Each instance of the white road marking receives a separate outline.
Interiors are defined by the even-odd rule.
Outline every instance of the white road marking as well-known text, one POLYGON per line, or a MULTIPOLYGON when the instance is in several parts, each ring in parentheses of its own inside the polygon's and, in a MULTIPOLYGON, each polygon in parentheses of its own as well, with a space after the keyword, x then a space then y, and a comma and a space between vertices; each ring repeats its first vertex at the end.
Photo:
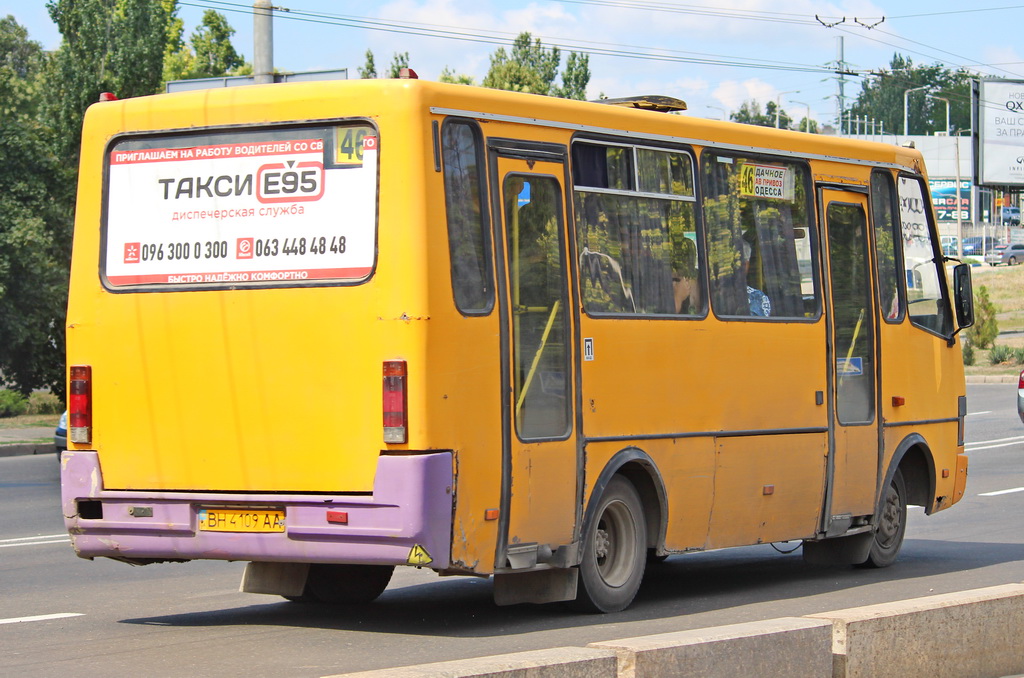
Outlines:
POLYGON ((51 535, 6 539, 0 539, 0 548, 46 544, 65 543, 69 542, 70 538, 65 534, 51 535))
POLYGON ((1020 492, 1024 492, 1024 486, 1015 488, 978 494, 978 496, 982 496, 989 497, 1020 492))
POLYGON ((968 416, 972 416, 986 414, 990 414, 993 412, 991 411, 981 411, 979 412, 970 412, 965 415, 968 416))
POLYGON ((27 622, 41 621, 74 617, 85 615, 82 613, 54 613, 56 614, 41 615, 1 619, 0 620, 0 624, 5 624, 27 622))
POLYGON ((974 442, 965 445, 965 451, 967 452, 1011 446, 1024 443, 1024 436, 1014 436, 1016 437, 974 442))

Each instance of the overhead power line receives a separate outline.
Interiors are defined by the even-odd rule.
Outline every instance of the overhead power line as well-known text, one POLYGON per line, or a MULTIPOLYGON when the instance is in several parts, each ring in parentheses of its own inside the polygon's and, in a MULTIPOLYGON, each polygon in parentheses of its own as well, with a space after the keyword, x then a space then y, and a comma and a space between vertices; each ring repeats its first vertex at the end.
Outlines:
MULTIPOLYGON (((821 74, 835 74, 836 69, 818 64, 807 64, 695 52, 626 44, 610 43, 537 35, 549 45, 561 49, 600 56, 672 63, 682 63, 821 74)), ((294 8, 278 8, 284 12, 277 16, 284 20, 302 21, 311 23, 349 27, 392 33, 504 46, 509 45, 517 34, 505 32, 410 22, 388 21, 373 18, 308 11, 294 8)), ((179 1, 180 5, 227 11, 252 15, 251 5, 223 0, 179 1)), ((602 0, 586 0, 592 4, 602 0)), ((850 71, 847 75, 862 75, 850 71)))

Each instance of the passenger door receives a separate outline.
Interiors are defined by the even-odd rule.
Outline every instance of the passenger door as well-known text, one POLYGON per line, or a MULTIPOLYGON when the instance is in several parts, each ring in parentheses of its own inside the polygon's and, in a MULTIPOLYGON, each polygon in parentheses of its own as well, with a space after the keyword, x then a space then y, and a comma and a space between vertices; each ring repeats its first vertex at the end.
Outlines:
POLYGON ((820 198, 826 229, 825 238, 828 268, 829 403, 829 453, 823 530, 827 533, 840 534, 848 528, 853 517, 872 514, 874 510, 880 449, 877 416, 877 385, 878 359, 875 322, 878 316, 873 301, 871 277, 867 194, 842 190, 821 189, 820 198))
POLYGON ((569 294, 569 266, 566 254, 566 198, 565 147, 491 139, 491 159, 494 205, 495 242, 498 248, 502 360, 502 410, 503 468, 499 535, 496 568, 525 569, 539 562, 566 563, 571 560, 580 506, 580 466, 575 435, 574 313, 569 294))

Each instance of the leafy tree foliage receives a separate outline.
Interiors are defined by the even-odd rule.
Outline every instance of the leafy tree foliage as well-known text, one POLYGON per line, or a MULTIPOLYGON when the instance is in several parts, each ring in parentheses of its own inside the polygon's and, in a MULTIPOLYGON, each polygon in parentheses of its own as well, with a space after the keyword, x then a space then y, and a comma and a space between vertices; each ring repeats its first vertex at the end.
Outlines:
POLYGON ((917 66, 908 58, 895 53, 888 69, 883 69, 873 77, 864 79, 861 91, 849 111, 850 115, 881 121, 887 132, 904 134, 904 94, 912 88, 927 87, 927 89, 910 92, 907 99, 908 134, 927 134, 946 129, 946 104, 925 95, 943 98, 949 100, 950 135, 971 127, 970 88, 971 73, 963 69, 951 71, 940 64, 917 66))
POLYGON ((438 79, 439 82, 455 84, 476 85, 475 79, 471 76, 466 74, 458 74, 446 65, 438 79))
MULTIPOLYGON (((387 70, 387 74, 381 77, 397 79, 401 74, 401 69, 409 67, 410 56, 407 51, 403 53, 394 53, 392 61, 387 70)), ((378 74, 376 69, 374 55, 371 49, 367 49, 366 54, 366 60, 363 67, 358 68, 359 77, 365 79, 377 78, 378 74)))
POLYGON ((38 387, 50 386, 58 393, 64 393, 64 321, 71 237, 71 210, 75 179, 66 161, 54 154, 49 132, 39 123, 37 115, 42 91, 41 82, 47 61, 42 49, 11 16, 0 21, 0 197, 0 381, 25 394, 38 387))
POLYGON ((370 79, 378 77, 375 65, 374 56, 372 50, 367 49, 366 54, 366 60, 364 65, 358 69, 359 77, 363 79, 370 79))
POLYGON ((776 102, 770 101, 766 104, 762 114, 760 103, 752 99, 742 103, 739 110, 730 114, 730 120, 741 123, 769 127, 776 127, 776 115, 778 111, 778 127, 784 129, 791 129, 793 120, 784 110, 778 107, 776 102))
POLYGON ((403 53, 395 53, 389 68, 387 77, 394 79, 400 78, 401 73, 401 69, 409 67, 409 54, 407 51, 403 53))
POLYGON ((45 55, 39 43, 28 39, 27 30, 18 24, 13 15, 0 19, 0 89, 0 116, 6 119, 34 116, 38 108, 39 100, 39 75, 45 63, 45 55))
MULTIPOLYGON (((200 24, 192 34, 188 46, 183 41, 184 28, 183 23, 176 15, 176 6, 171 9, 168 25, 168 40, 165 52, 163 77, 165 81, 250 74, 253 69, 235 49, 230 41, 235 32, 224 15, 213 10, 205 10, 200 24)), ((175 4, 170 0, 164 0, 165 3, 175 4)))
POLYGON ((982 285, 975 290, 975 324, 967 330, 967 338, 973 348, 984 349, 992 346, 999 333, 996 315, 998 310, 990 298, 986 286, 982 285))
POLYGON ((586 89, 590 79, 589 59, 588 55, 570 52, 562 78, 564 83, 558 96, 569 99, 586 100, 586 89))
POLYGON ((168 13, 162 0, 49 0, 47 8, 63 37, 62 44, 55 53, 47 77, 47 95, 46 116, 58 139, 58 154, 71 164, 77 164, 82 121, 87 107, 97 101, 101 92, 109 91, 122 98, 152 94, 160 91, 168 27, 168 13))
POLYGON ((530 33, 524 32, 517 35, 510 53, 501 46, 490 57, 490 68, 482 83, 484 87, 578 99, 583 99, 590 78, 589 57, 584 54, 571 53, 561 87, 556 82, 562 54, 557 47, 545 48, 540 39, 533 40, 530 33))

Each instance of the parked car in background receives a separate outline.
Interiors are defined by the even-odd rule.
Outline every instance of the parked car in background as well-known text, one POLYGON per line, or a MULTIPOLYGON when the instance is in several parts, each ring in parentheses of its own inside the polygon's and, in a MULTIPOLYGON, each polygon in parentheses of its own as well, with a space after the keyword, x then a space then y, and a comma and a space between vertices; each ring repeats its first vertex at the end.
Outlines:
POLYGON ((1022 370, 1018 381, 1017 404, 1018 413, 1022 422, 1024 422, 1024 370, 1022 370))
POLYGON ((1002 222, 1005 225, 1019 226, 1021 223, 1021 218, 1020 207, 1003 207, 1001 212, 1002 222))
POLYGON ((941 247, 943 255, 948 256, 957 256, 958 252, 958 238, 955 236, 941 236, 941 247))
POLYGON ((984 261, 993 266, 1001 264, 1014 265, 1024 262, 1024 244, 1018 243, 1007 245, 999 245, 985 254, 984 261))
POLYGON ((985 252, 994 248, 997 243, 996 238, 989 236, 976 236, 963 239, 962 250, 964 256, 975 256, 979 257, 983 256, 985 252))
POLYGON ((67 431, 68 413, 65 409, 59 420, 54 433, 54 444, 56 453, 59 459, 61 454, 67 447, 67 431))

